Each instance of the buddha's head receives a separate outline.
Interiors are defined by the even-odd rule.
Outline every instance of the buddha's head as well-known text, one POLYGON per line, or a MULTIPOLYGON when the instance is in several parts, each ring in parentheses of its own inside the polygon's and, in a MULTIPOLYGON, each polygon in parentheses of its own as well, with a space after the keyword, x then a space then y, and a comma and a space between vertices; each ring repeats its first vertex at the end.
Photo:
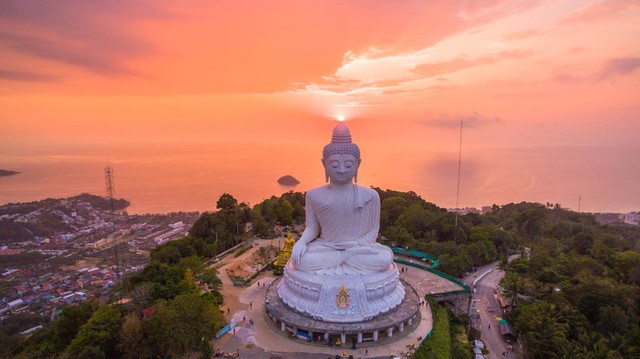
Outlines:
POLYGON ((330 178, 332 183, 340 184, 345 183, 350 183, 354 178, 357 183, 357 172, 361 161, 359 148, 351 139, 350 131, 344 123, 340 122, 336 126, 333 131, 331 142, 324 147, 322 162, 325 169, 325 180, 328 182, 330 178))

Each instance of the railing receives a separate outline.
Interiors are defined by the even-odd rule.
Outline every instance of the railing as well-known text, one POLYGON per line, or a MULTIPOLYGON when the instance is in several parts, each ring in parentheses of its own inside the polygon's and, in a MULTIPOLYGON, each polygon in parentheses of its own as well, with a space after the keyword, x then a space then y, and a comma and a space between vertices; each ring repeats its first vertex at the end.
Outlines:
POLYGON ((419 258, 423 260, 426 259, 432 262, 430 268, 437 268, 440 264, 440 263, 437 257, 426 253, 414 250, 409 250, 398 247, 393 247, 392 250, 395 254, 398 254, 412 257, 419 258))
POLYGON ((247 245, 244 241, 230 248, 207 260, 207 264, 215 264, 217 259, 219 259, 223 257, 242 246, 243 246, 247 245))

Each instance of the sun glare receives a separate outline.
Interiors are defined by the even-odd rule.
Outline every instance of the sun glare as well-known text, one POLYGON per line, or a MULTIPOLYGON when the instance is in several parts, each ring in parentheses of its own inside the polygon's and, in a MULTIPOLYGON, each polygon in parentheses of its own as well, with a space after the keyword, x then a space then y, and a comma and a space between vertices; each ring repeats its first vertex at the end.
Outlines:
POLYGON ((337 120, 340 122, 344 122, 345 121, 345 117, 341 115, 339 116, 337 116, 337 120))

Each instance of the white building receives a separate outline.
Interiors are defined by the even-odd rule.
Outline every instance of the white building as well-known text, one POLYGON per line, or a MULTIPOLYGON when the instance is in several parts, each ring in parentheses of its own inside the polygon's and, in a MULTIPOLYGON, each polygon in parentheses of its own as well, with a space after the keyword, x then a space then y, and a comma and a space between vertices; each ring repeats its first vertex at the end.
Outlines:
POLYGON ((625 223, 633 225, 640 225, 640 212, 633 212, 625 214, 624 215, 623 219, 624 223, 625 223))
POLYGON ((22 299, 18 299, 14 301, 8 303, 9 308, 12 309, 16 308, 24 304, 24 301, 22 299))
POLYGON ((167 225, 169 226, 169 227, 173 229, 182 228, 184 225, 185 224, 181 221, 177 222, 167 225))

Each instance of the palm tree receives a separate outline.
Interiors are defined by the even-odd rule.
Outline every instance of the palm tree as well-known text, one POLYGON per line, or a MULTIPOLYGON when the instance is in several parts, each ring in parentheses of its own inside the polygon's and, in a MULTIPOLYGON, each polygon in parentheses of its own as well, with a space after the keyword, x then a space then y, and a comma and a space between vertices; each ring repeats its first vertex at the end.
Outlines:
POLYGON ((605 359, 610 358, 609 354, 610 350, 608 340, 601 334, 597 332, 584 329, 579 331, 577 341, 579 347, 587 353, 586 358, 591 358, 595 359, 600 358, 605 359))
POLYGON ((509 272, 501 281, 501 285, 504 291, 505 296, 511 299, 510 304, 510 311, 517 305, 518 295, 522 293, 524 289, 524 282, 522 278, 518 273, 514 272, 509 272))
POLYGON ((561 358, 569 347, 569 342, 566 336, 567 332, 567 325, 563 323, 559 323, 556 319, 551 316, 552 309, 550 304, 542 302, 538 311, 538 315, 533 317, 529 325, 529 331, 524 335, 527 351, 533 358, 561 358))

